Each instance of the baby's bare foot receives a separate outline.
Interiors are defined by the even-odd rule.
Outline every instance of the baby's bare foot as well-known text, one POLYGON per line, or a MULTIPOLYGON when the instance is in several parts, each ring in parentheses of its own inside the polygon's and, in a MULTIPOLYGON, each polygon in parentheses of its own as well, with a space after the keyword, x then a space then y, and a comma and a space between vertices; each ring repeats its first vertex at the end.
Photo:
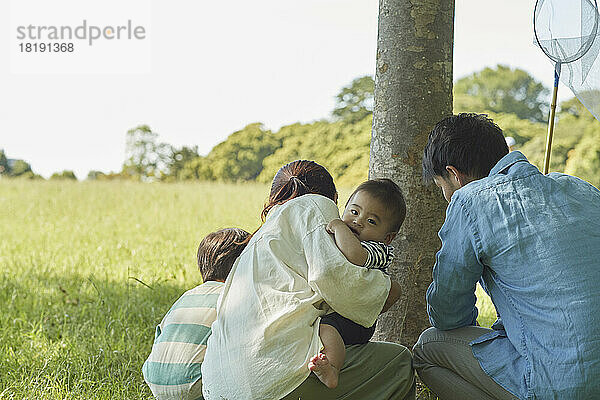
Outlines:
POLYGON ((331 389, 335 388, 338 384, 339 370, 334 366, 330 363, 326 355, 322 353, 320 353, 311 359, 308 365, 308 369, 313 372, 314 372, 321 382, 331 389))

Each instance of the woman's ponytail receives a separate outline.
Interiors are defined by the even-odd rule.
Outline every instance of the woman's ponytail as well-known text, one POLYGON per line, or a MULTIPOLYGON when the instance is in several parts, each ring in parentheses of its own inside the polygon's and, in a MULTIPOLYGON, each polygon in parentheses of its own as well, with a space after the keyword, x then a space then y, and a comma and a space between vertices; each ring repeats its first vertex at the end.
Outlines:
POLYGON ((269 199, 262 212, 261 217, 264 222, 269 211, 276 205, 282 204, 294 198, 311 193, 323 195, 335 201, 337 193, 332 177, 325 168, 313 161, 302 160, 298 160, 282 166, 275 176, 273 180, 269 199))
MULTIPOLYGON (((273 180, 268 201, 263 208, 261 215, 262 222, 264 223, 269 212, 274 206, 283 204, 288 201, 297 197, 307 194, 320 194, 328 198, 337 203, 337 192, 333 179, 327 170, 322 166, 313 161, 303 160, 296 160, 281 167, 276 174, 273 180)), ((243 244, 248 243, 252 237, 260 227, 255 232, 244 240, 243 244)))

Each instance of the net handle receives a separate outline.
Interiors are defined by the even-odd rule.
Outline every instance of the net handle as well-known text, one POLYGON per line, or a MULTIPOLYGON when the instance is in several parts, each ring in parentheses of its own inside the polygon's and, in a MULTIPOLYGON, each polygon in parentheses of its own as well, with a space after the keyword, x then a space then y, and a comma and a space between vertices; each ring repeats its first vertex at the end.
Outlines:
POLYGON ((557 103, 557 96, 561 70, 561 64, 557 63, 555 66, 555 76, 553 94, 551 105, 547 138, 544 159, 543 174, 546 175, 549 171, 550 159, 553 136, 555 120, 555 114, 557 103))

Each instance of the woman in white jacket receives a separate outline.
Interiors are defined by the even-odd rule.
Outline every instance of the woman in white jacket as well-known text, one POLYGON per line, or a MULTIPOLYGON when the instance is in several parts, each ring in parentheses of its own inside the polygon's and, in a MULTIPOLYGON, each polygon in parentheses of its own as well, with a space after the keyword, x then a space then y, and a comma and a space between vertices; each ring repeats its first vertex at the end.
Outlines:
POLYGON ((399 297, 399 285, 380 271, 357 267, 346 260, 325 228, 330 221, 338 217, 337 194, 333 180, 325 168, 311 161, 298 160, 283 166, 274 178, 268 203, 262 213, 264 224, 251 238, 246 248, 234 264, 217 305, 217 320, 213 325, 202 369, 203 393, 206 400, 349 399, 414 399, 414 377, 410 352, 404 347, 396 344, 375 342, 347 347, 345 363, 340 372, 339 383, 335 389, 328 389, 307 368, 308 361, 320 350, 319 323, 321 315, 334 311, 364 326, 372 326, 379 314, 393 304, 399 297))

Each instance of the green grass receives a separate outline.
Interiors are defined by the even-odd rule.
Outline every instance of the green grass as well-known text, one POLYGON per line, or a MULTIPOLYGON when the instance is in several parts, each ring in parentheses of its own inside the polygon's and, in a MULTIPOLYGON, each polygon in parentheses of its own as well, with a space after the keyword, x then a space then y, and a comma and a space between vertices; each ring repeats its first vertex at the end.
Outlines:
MULTIPOLYGON (((260 212, 268 190, 267 185, 187 184, 146 184, 123 182, 37 182, 0 180, 0 372, 0 399, 148 399, 152 397, 141 376, 141 366, 150 351, 155 327, 171 305, 183 292, 200 282, 195 262, 195 251, 203 235, 220 228, 236 226, 252 231, 258 226, 260 212)), ((481 323, 489 326, 492 317, 485 307, 491 305, 484 302, 481 323)), ((350 192, 343 191, 342 199, 350 192)))
POLYGON ((479 285, 477 285, 476 293, 477 299, 476 305, 479 311, 479 315, 477 319, 478 323, 482 326, 486 327, 490 327, 495 322, 496 318, 496 310, 489 297, 479 285))

